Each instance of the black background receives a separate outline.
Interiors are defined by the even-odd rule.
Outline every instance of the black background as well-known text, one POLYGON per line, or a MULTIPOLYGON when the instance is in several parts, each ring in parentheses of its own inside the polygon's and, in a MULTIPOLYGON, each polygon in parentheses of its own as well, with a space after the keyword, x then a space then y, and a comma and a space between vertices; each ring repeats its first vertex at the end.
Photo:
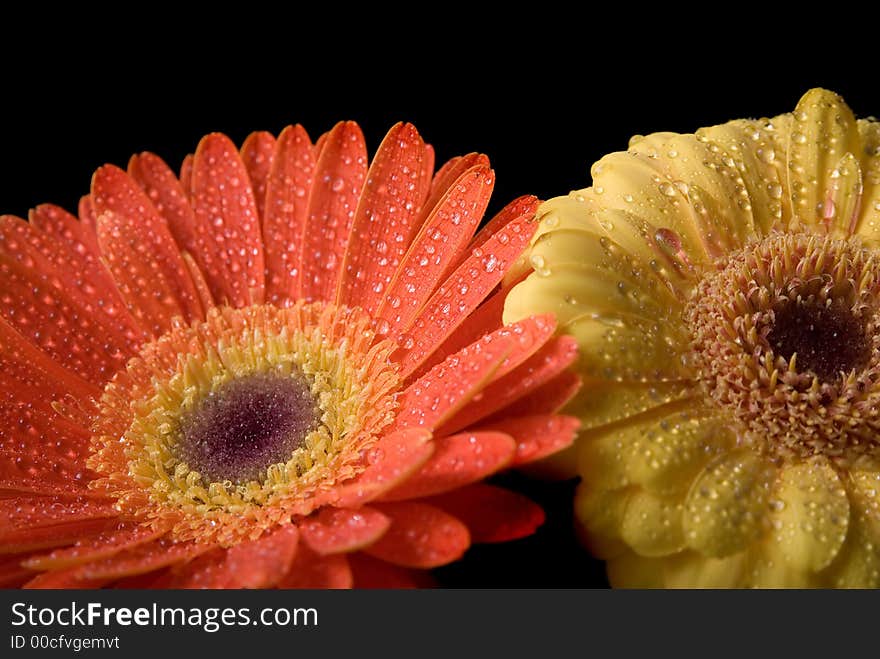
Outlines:
MULTIPOLYGON (((853 54, 827 47, 818 64, 805 61, 796 46, 777 43, 753 61, 744 56, 760 39, 744 32, 734 42, 714 43, 699 31, 675 53, 666 48, 667 35, 660 27, 651 38, 619 33, 619 23, 568 23, 562 15, 557 26, 534 26, 520 19, 517 29, 497 30, 492 42, 444 27, 442 38, 430 34, 429 25, 409 26, 395 37, 371 36, 366 26, 356 42, 330 28, 290 23, 268 34, 248 25, 234 32, 195 28, 192 33, 135 35, 119 28, 88 36, 74 29, 65 41, 36 30, 26 48, 7 47, 1 68, 4 93, 0 107, 0 211, 24 216, 33 205, 50 201, 74 211, 94 169, 107 161, 124 167, 130 154, 149 149, 176 167, 206 132, 223 131, 240 144, 251 130, 278 132, 289 123, 302 123, 314 139, 341 118, 359 121, 372 154, 387 129, 398 120, 411 121, 436 149, 438 165, 452 156, 478 150, 489 155, 498 176, 489 216, 514 197, 530 193, 546 199, 589 184, 589 165, 606 152, 624 149, 631 134, 665 130, 685 132, 733 118, 767 116, 792 110, 801 94, 813 86, 825 86, 841 93, 859 117, 880 113, 877 76, 853 54), (303 41, 309 30, 323 40, 316 44, 303 41), (723 51, 733 51, 729 63, 717 61, 723 51), (46 63, 38 64, 33 53, 49 54, 46 63)), ((540 484, 509 474, 500 481, 536 499, 548 512, 548 523, 532 538, 504 545, 473 548, 461 563, 436 571, 441 586, 605 587, 604 567, 579 548, 571 527, 571 499, 575 483, 540 484)))

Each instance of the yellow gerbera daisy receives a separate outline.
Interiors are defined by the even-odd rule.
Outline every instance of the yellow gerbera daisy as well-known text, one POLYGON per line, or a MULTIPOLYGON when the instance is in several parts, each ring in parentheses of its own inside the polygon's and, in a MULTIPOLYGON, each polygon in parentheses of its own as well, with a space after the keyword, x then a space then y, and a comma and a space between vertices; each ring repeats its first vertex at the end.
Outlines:
POLYGON ((561 331, 578 338, 584 387, 572 408, 584 422, 575 462, 582 477, 575 508, 587 545, 607 562, 611 585, 630 587, 877 587, 880 583, 880 122, 857 119, 839 96, 817 88, 803 96, 794 112, 770 119, 734 121, 688 134, 660 133, 631 139, 628 151, 607 155, 592 167, 593 186, 546 202, 538 211, 541 222, 531 250, 532 273, 514 289, 505 306, 505 323, 544 311, 557 313, 561 331))

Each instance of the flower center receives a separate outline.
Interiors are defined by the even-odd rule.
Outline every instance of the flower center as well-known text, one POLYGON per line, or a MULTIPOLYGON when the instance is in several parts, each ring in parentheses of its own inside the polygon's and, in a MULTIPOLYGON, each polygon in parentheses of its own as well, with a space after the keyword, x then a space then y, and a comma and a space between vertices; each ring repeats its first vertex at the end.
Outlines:
POLYGON ((198 539, 230 546, 335 500, 338 484, 356 476, 365 468, 364 456, 395 417, 400 380, 391 355, 397 344, 374 334, 371 318, 360 309, 300 301, 286 308, 265 305, 236 309, 225 307, 210 310, 205 321, 177 327, 141 348, 139 355, 105 387, 94 422, 89 465, 100 476, 89 484, 115 497, 121 512, 149 519, 155 527, 169 527, 178 540, 198 539))
POLYGON ((787 300, 774 313, 774 318, 767 337, 767 342, 774 352, 787 361, 796 356, 797 364, 800 369, 815 373, 821 381, 831 381, 841 373, 861 372, 867 364, 871 355, 871 346, 865 331, 865 322, 854 315, 851 310, 842 304, 830 305, 808 305, 798 301, 787 300))
POLYGON ((176 449, 183 460, 210 481, 229 481, 240 484, 252 480, 263 480, 269 465, 288 460, 296 449, 302 446, 308 433, 316 427, 319 417, 317 405, 310 392, 310 384, 302 377, 281 377, 269 374, 259 374, 230 381, 205 397, 181 423, 181 439, 176 449))
POLYGON ((792 460, 820 454, 848 465, 880 461, 880 261, 874 251, 864 248, 857 238, 841 239, 803 234, 773 234, 730 255, 702 278, 693 291, 683 317, 693 336, 689 359, 707 396, 737 419, 742 441, 779 460, 792 460))

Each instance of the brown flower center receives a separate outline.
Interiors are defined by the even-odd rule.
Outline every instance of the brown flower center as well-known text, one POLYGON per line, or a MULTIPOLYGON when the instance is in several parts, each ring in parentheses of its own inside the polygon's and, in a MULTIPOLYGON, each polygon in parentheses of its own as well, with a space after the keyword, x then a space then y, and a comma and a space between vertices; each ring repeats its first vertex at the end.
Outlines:
POLYGON ((704 276, 695 289, 683 317, 692 334, 691 359, 706 395, 736 419, 741 441, 783 461, 820 454, 848 464, 880 461, 880 261, 875 251, 864 248, 856 238, 838 239, 813 235, 773 234, 732 254, 704 276))
POLYGON ((796 356, 798 369, 815 373, 821 381, 832 381, 842 373, 861 372, 868 363, 871 355, 871 345, 865 332, 865 323, 843 304, 829 306, 804 304, 786 299, 774 313, 774 318, 766 338, 773 351, 787 361, 796 356))
POLYGON ((231 380, 205 397, 182 421, 180 442, 177 447, 180 457, 193 469, 211 481, 242 483, 252 480, 264 481, 267 468, 273 464, 287 461, 296 449, 302 446, 307 434, 318 425, 319 410, 310 390, 310 384, 302 377, 286 377, 264 373, 231 380))

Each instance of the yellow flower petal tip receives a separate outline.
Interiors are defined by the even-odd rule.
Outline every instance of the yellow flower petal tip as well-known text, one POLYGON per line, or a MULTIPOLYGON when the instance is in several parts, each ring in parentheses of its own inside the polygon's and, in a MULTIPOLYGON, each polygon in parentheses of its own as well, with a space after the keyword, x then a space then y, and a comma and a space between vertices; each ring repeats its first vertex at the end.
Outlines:
POLYGON ((820 88, 806 93, 792 112, 769 119, 733 121, 687 134, 662 133, 633 137, 626 151, 606 155, 591 168, 593 186, 545 202, 537 212, 538 227, 528 257, 532 272, 509 294, 504 311, 505 323, 548 311, 557 315, 559 332, 576 337, 580 350, 578 368, 585 385, 567 409, 581 418, 582 430, 571 461, 582 477, 574 506, 586 546, 607 562, 611 585, 626 587, 879 587, 880 577, 880 122, 856 119, 840 96, 820 88))

